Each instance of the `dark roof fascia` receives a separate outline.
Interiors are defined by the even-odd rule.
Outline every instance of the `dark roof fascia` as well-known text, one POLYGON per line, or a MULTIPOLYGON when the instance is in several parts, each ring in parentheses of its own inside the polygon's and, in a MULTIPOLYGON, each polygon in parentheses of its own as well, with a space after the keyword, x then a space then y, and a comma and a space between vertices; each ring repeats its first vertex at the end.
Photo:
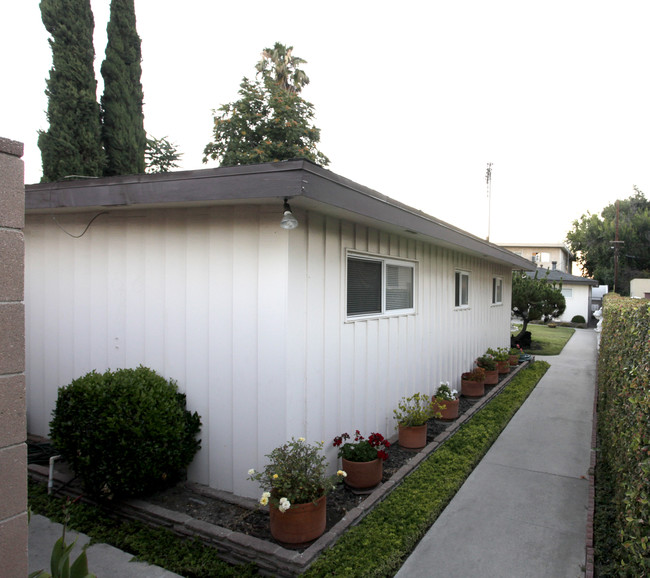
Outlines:
POLYGON ((180 207, 228 202, 261 202, 290 197, 292 206, 317 210, 343 218, 376 226, 380 224, 388 230, 444 246, 503 264, 508 264, 512 269, 527 270, 531 262, 501 247, 474 236, 462 230, 303 159, 281 162, 155 174, 146 174, 26 185, 26 214, 93 210, 160 207, 180 207))
POLYGON ((589 278, 577 276, 556 270, 551 270, 543 268, 538 268, 540 269, 526 271, 527 276, 533 278, 537 272, 537 277, 541 279, 545 278, 548 271, 548 280, 555 282, 562 282, 568 284, 578 284, 595 286, 599 286, 599 281, 589 278))

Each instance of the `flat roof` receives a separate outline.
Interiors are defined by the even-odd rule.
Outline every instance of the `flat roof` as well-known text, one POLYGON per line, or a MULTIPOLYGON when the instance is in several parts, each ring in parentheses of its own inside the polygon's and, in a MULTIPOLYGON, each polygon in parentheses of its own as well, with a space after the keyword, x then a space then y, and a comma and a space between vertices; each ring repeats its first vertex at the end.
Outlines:
POLYGON ((530 262, 500 246, 479 238, 452 225, 336 174, 305 159, 297 159, 281 162, 163 173, 92 178, 26 185, 26 214, 143 209, 280 202, 287 196, 293 207, 314 211, 451 248, 490 260, 510 265, 512 269, 525 270, 530 268, 530 262))

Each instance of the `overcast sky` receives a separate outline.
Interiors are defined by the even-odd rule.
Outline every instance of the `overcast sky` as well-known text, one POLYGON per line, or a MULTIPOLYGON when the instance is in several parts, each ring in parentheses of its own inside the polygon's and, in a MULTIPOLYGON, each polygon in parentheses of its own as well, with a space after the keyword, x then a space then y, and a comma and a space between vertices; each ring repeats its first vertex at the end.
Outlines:
MULTIPOLYGON (((329 170, 485 238, 488 232, 487 162, 493 163, 490 240, 496 242, 562 243, 573 221, 586 212, 599 213, 608 203, 631 196, 635 184, 650 197, 650 33, 650 2, 643 0, 600 1, 444 0, 388 2, 376 1, 283 2, 192 0, 135 0, 138 32, 142 40, 145 128, 151 137, 167 137, 183 152, 182 169, 216 167, 202 163, 202 150, 212 137, 212 110, 235 99, 243 76, 253 77, 261 50, 278 42, 294 46, 294 54, 308 61, 304 68, 312 81, 301 93, 315 108, 321 135, 320 150, 330 158, 329 170)), ((47 129, 45 86, 52 60, 37 0, 0 0, 0 47, 1 51, 0 136, 24 142, 25 181, 32 184, 42 177, 36 131, 47 129)), ((96 73, 99 99, 103 90, 99 69, 104 56, 110 0, 91 0, 95 21, 96 73)))

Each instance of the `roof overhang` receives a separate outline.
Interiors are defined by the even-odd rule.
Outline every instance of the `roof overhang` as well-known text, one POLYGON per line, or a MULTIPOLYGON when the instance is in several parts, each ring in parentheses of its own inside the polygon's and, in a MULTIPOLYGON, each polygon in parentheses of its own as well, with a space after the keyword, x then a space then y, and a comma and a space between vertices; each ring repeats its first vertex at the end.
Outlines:
POLYGON ((472 235, 458 228, 356 183, 303 159, 281 162, 154 174, 145 174, 26 185, 26 214, 101 211, 117 211, 150 208, 166 208, 279 202, 286 197, 290 198, 292 207, 323 214, 379 228, 385 231, 407 236, 510 266, 514 270, 527 270, 531 262, 499 246, 472 235))

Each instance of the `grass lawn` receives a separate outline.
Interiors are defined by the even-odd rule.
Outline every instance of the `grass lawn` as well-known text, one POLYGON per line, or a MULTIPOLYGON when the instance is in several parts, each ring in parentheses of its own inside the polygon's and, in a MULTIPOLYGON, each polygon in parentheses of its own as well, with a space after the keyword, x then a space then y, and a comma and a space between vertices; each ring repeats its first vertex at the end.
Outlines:
MULTIPOLYGON (((525 352, 535 355, 558 355, 562 350, 575 331, 573 327, 557 327, 553 328, 543 325, 529 324, 527 330, 531 332, 532 342, 531 348, 525 349, 525 352)), ((512 334, 514 335, 518 334, 518 331, 512 334)))

